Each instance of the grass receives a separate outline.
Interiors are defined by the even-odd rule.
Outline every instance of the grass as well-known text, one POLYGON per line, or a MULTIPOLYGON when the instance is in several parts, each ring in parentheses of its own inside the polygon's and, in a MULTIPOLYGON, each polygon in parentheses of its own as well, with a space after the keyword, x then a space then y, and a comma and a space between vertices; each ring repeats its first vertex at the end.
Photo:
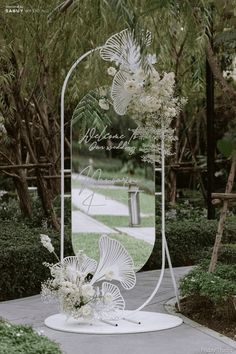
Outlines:
MULTIPOLYGON (((104 195, 111 199, 113 199, 127 205, 128 203, 128 194, 127 190, 123 189, 93 188, 94 192, 96 192, 104 195)), ((151 214, 155 215, 155 199, 154 195, 150 195, 142 192, 140 194, 140 209, 142 213, 151 214)))
MULTIPOLYGON (((135 239, 131 237, 124 234, 110 234, 109 237, 118 240, 126 249, 130 255, 133 259, 136 270, 140 269, 146 262, 150 255, 153 247, 148 243, 144 241, 135 239)), ((98 261, 99 259, 99 251, 98 242, 101 234, 95 233, 80 233, 78 234, 73 234, 72 239, 73 246, 75 254, 81 249, 90 257, 98 261)))
POLYGON ((0 320, 0 353, 3 354, 62 354, 62 352, 57 344, 48 339, 47 337, 40 335, 34 331, 31 327, 27 326, 11 324, 3 320, 0 320))
MULTIPOLYGON (((92 217, 95 218, 95 219, 109 227, 113 228, 116 227, 129 227, 129 218, 126 216, 118 216, 100 215, 96 215, 92 217)), ((153 216, 149 216, 151 217, 142 217, 141 220, 141 227, 154 227, 155 225, 155 217, 153 216)))

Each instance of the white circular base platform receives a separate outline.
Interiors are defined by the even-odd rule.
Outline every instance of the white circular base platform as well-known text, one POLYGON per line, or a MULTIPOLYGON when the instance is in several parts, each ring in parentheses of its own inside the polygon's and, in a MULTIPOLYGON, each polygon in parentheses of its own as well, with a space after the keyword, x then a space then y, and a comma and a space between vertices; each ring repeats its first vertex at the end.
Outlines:
POLYGON ((134 311, 125 311, 124 315, 125 317, 138 322, 141 322, 141 324, 135 323, 130 322, 126 320, 112 321, 113 324, 118 324, 115 326, 99 321, 94 321, 92 324, 81 321, 76 320, 72 318, 67 319, 66 315, 60 314, 52 315, 45 320, 45 325, 50 328, 56 330, 67 332, 93 334, 121 334, 150 332, 163 330, 172 328, 178 326, 183 322, 181 318, 171 315, 162 313, 146 312, 143 311, 131 313, 134 311))

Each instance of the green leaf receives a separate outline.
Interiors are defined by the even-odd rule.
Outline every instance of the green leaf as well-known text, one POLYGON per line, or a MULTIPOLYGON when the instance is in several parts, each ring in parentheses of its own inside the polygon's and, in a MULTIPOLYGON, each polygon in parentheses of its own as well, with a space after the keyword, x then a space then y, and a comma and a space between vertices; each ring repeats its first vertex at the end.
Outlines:
POLYGON ((230 157, 232 154, 235 147, 234 144, 233 140, 222 138, 224 139, 218 140, 217 145, 218 150, 226 157, 230 157))

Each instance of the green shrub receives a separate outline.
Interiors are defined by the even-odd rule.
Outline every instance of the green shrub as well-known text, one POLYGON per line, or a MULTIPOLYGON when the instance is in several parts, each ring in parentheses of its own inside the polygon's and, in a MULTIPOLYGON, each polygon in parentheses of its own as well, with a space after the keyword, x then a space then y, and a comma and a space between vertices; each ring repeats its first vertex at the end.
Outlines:
MULTIPOLYGON (((18 199, 15 195, 13 196, 8 194, 8 196, 4 195, 1 200, 0 207, 0 220, 11 220, 27 225, 31 227, 45 227, 47 228, 50 223, 46 216, 45 216, 44 212, 42 208, 40 199, 36 196, 32 196, 32 216, 30 219, 26 218, 23 218, 21 212, 18 199)), ((71 222, 71 212, 70 208, 71 204, 71 198, 65 198, 65 224, 70 226, 71 222)), ((54 208, 57 215, 60 216, 60 197, 54 199, 54 208)))
POLYGON ((34 331, 31 327, 19 325, 14 325, 4 321, 0 320, 0 350, 1 354, 17 354, 21 353, 28 354, 62 354, 61 350, 60 350, 58 345, 47 338, 47 337, 40 335, 34 331))
MULTIPOLYGON (((195 264, 202 258, 203 252, 212 247, 214 243, 217 226, 217 220, 209 220, 202 218, 197 220, 189 220, 167 221, 166 226, 166 236, 173 266, 187 266, 195 264)), ((157 238, 155 243, 153 252, 143 269, 144 270, 159 268, 161 267, 161 236, 160 229, 160 225, 156 225, 157 238)), ((226 223, 223 239, 223 243, 235 243, 236 239, 236 227, 235 223, 226 223)))
MULTIPOLYGON (((225 264, 236 264, 236 244, 222 244, 219 249, 218 257, 218 261, 225 264)), ((203 251, 199 256, 199 261, 201 261, 205 259, 209 259, 210 261, 211 257, 213 248, 211 247, 203 251)))
POLYGON ((221 304, 229 301, 232 297, 236 296, 236 265, 227 265, 220 263, 217 264, 216 269, 214 273, 208 273, 207 270, 209 262, 205 262, 192 270, 185 276, 181 279, 180 284, 180 290, 182 296, 197 296, 204 297, 211 301, 214 304, 221 304))
MULTIPOLYGON (((0 252, 0 300, 5 300, 37 294, 40 292, 41 284, 48 276, 48 271, 42 263, 45 261, 48 262, 55 262, 53 255, 48 252, 40 243, 40 233, 48 234, 52 239, 57 254, 59 254, 60 240, 60 235, 51 230, 47 230, 40 228, 33 228, 21 223, 10 220, 8 221, 1 221, 0 252)), ((65 255, 72 255, 73 251, 71 241, 70 230, 68 230, 65 236, 65 255)))

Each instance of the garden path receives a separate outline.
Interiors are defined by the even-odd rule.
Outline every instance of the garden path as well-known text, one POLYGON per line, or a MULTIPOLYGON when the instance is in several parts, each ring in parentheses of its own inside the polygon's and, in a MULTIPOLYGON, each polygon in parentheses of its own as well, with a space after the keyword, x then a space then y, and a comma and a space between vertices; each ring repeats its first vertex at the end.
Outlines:
POLYGON ((109 234, 112 233, 116 233, 118 232, 113 229, 108 227, 102 223, 93 218, 86 214, 80 211, 76 210, 77 211, 72 211, 72 215, 73 233, 105 233, 109 234))
MULTIPOLYGON (((44 319, 49 316, 58 312, 55 304, 42 304, 40 297, 41 296, 37 295, 32 297, 9 301, 0 303, 0 312, 1 316, 15 323, 22 323, 31 325, 38 331, 42 331, 45 335, 59 343, 64 354, 128 354, 132 353, 139 354, 203 354, 212 353, 221 354, 223 353, 232 354, 236 353, 236 345, 232 340, 224 341, 220 336, 216 337, 212 335, 212 332, 204 332, 202 326, 198 325, 192 325, 185 323, 178 327, 168 330, 156 332, 124 335, 92 335, 67 333, 52 330, 44 326, 44 319)), ((137 285, 131 290, 124 293, 128 309, 133 309, 138 307, 149 295, 154 287, 159 271, 150 271, 148 272, 137 273, 137 285)), ((167 270, 158 293, 146 308, 147 311, 166 312, 164 305, 166 301, 174 296, 174 292, 171 277, 169 271, 167 270)), ((183 275, 189 271, 188 267, 174 268, 178 280, 183 275)))

